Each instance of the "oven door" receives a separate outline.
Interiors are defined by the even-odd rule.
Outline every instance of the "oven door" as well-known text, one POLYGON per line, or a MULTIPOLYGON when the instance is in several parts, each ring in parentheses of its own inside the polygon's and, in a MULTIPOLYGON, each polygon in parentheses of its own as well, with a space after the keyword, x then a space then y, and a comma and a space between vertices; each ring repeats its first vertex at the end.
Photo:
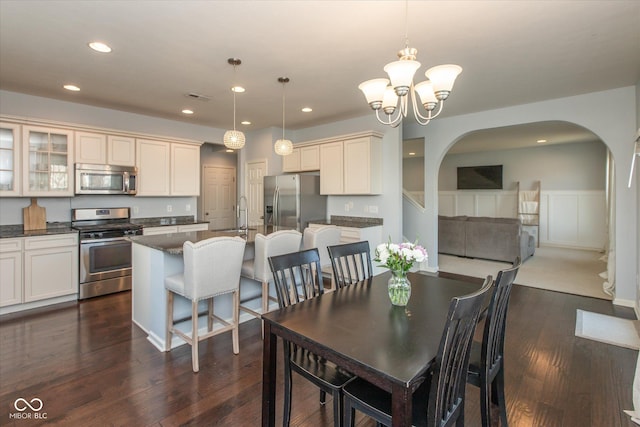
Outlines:
POLYGON ((80 284, 127 276, 131 276, 131 265, 132 261, 131 250, 131 242, 124 238, 115 238, 111 239, 105 239, 81 241, 80 246, 80 284))

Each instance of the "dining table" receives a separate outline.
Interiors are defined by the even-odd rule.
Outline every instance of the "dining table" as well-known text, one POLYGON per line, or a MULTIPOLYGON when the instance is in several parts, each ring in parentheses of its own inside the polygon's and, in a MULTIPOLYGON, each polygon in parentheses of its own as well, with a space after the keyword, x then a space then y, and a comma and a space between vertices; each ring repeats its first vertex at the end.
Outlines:
POLYGON ((410 426, 412 422, 412 395, 429 373, 437 354, 450 304, 452 298, 472 293, 480 288, 482 284, 440 277, 429 273, 409 273, 408 277, 412 285, 411 297, 406 307, 391 305, 387 288, 390 273, 386 272, 363 281, 278 310, 263 314, 264 326, 263 345, 262 426, 275 426, 277 346, 278 337, 296 344, 391 393, 392 399, 392 426, 410 426))

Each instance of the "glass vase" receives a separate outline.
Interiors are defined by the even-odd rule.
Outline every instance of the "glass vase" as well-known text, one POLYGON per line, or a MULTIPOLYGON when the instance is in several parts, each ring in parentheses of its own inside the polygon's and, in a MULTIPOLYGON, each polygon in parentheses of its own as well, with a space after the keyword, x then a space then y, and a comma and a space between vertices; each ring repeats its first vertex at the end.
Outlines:
POLYGON ((395 271, 391 270, 392 275, 388 282, 388 292, 391 303, 396 306, 405 306, 407 305, 411 295, 411 284, 407 277, 406 273, 402 271, 395 271))

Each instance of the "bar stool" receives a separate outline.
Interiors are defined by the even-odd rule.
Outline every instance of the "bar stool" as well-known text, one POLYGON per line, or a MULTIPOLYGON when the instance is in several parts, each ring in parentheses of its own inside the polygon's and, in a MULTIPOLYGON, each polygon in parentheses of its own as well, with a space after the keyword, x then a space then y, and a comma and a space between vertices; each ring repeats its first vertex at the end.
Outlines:
POLYGON ((199 372, 198 347, 198 342, 218 334, 231 330, 234 355, 239 353, 238 325, 239 321, 239 282, 245 245, 245 240, 239 237, 215 237, 194 243, 187 241, 183 244, 184 272, 165 278, 165 286, 167 293, 167 311, 165 347, 168 352, 171 348, 171 342, 172 334, 177 335, 192 346, 192 362, 193 372, 199 372), (191 301, 192 308, 191 315, 191 335, 185 333, 175 327, 173 316, 174 306, 174 293, 191 301), (231 322, 214 315, 213 308, 213 298, 230 292, 233 296, 233 313, 231 322), (207 300, 208 305, 207 322, 207 333, 199 335, 198 320, 199 316, 198 303, 202 300, 207 300), (214 320, 222 324, 221 328, 213 329, 214 320))
MULTIPOLYGON (((254 246, 255 248, 255 255, 253 259, 245 260, 242 265, 241 277, 260 283, 262 287, 261 294, 260 293, 262 314, 268 312, 269 300, 277 300, 269 295, 269 285, 273 280, 268 261, 268 257, 299 251, 301 246, 302 234, 295 230, 282 230, 266 235, 260 233, 256 234, 254 246)), ((244 311, 260 319, 261 313, 252 308, 246 307, 243 303, 259 298, 252 295, 246 298, 241 296, 240 310, 244 311)))
POLYGON ((329 246, 338 245, 340 242, 341 232, 340 228, 334 225, 325 225, 318 228, 306 228, 303 233, 303 249, 306 250, 316 248, 319 250, 320 264, 322 271, 322 276, 331 278, 331 289, 332 291, 336 289, 335 281, 333 276, 331 259, 330 259, 327 247, 329 246))

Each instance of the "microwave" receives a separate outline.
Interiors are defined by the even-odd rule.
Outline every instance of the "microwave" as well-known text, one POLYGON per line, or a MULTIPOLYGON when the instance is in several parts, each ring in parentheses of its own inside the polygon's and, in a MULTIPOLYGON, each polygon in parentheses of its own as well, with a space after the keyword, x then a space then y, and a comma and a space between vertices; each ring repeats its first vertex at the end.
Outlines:
POLYGON ((136 195, 137 168, 135 167, 92 164, 77 164, 75 166, 75 194, 89 194, 104 195, 111 194, 132 195, 136 195))

